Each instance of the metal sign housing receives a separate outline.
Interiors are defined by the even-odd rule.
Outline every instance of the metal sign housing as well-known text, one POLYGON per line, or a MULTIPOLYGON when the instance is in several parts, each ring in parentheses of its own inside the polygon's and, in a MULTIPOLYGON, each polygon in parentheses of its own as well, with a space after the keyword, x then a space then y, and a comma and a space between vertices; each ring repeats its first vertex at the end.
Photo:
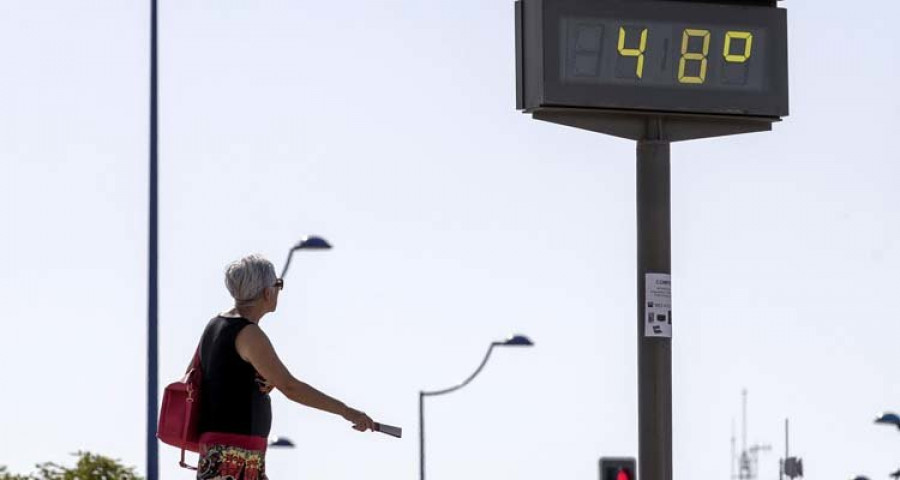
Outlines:
POLYGON ((639 113, 732 116, 776 120, 788 114, 788 88, 786 11, 780 8, 672 1, 568 0, 518 0, 516 7, 517 108, 530 114, 545 109, 598 109, 639 113))

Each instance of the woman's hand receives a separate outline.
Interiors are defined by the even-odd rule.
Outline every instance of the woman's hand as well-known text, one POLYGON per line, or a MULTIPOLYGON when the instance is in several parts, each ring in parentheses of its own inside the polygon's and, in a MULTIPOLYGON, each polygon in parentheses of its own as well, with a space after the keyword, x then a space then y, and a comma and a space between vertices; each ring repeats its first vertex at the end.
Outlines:
POLYGON ((264 394, 269 394, 275 387, 258 373, 256 373, 255 383, 257 383, 259 391, 264 394))
POLYGON ((345 412, 343 413, 342 417, 354 424, 352 428, 362 432, 369 430, 374 431, 374 421, 367 415, 363 412, 347 407, 345 412))

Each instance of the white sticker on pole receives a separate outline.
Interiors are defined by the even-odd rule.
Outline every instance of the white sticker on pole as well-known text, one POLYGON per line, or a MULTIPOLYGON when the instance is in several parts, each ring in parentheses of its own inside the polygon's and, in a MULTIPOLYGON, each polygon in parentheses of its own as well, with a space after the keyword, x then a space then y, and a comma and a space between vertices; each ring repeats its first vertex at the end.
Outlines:
POLYGON ((645 337, 660 337, 671 338, 672 334, 671 278, 670 274, 652 273, 645 273, 645 310, 644 314, 645 322, 645 337))

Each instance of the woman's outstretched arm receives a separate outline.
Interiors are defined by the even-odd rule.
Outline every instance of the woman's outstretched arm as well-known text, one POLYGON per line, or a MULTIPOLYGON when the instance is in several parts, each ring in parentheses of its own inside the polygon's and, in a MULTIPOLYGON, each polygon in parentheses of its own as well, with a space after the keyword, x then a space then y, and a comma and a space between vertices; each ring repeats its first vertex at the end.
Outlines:
POLYGON ((374 430, 374 422, 368 415, 358 410, 349 407, 340 401, 295 378, 279 358, 266 334, 257 325, 253 324, 243 328, 236 338, 236 348, 240 356, 246 361, 252 364, 258 373, 288 398, 300 404, 335 414, 353 423, 353 427, 359 431, 374 430))

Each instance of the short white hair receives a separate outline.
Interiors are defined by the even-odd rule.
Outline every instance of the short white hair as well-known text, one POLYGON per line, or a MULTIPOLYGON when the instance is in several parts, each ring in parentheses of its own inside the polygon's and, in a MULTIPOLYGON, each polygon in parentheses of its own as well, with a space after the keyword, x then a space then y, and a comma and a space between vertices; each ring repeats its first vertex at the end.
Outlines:
POLYGON ((225 272, 225 283, 228 290, 238 304, 251 304, 260 297, 265 288, 272 286, 277 279, 274 266, 269 260, 259 254, 251 254, 229 264, 225 272))

